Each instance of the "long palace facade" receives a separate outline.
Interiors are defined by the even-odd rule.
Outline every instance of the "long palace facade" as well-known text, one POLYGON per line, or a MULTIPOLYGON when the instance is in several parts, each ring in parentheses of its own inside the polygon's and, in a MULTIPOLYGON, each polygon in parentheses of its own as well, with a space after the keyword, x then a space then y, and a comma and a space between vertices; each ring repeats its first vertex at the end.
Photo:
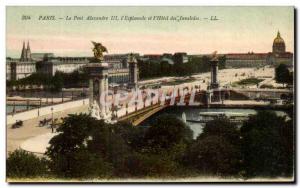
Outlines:
MULTIPOLYGON (((52 53, 31 53, 29 41, 26 48, 24 41, 20 59, 12 58, 6 58, 6 80, 18 80, 26 77, 34 73, 40 73, 49 75, 54 76, 56 72, 60 72, 69 73, 80 69, 89 63, 90 57, 57 57, 52 53)), ((110 55, 104 55, 104 62, 109 63, 109 82, 118 84, 123 83, 127 83, 129 80, 129 67, 127 62, 129 54, 115 54, 110 55)), ((139 54, 134 54, 137 56, 139 54)))

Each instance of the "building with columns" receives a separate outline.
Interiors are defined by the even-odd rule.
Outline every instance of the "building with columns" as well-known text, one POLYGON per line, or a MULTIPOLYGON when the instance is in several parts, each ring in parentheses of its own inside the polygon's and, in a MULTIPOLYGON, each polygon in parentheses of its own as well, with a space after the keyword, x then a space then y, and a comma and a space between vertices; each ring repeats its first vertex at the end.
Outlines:
MULTIPOLYGON (((90 61, 91 57, 57 57, 52 53, 31 53, 30 42, 27 42, 27 47, 25 47, 25 42, 23 42, 23 46, 20 58, 6 58, 6 80, 18 80, 26 77, 36 72, 50 75, 54 76, 57 71, 66 73, 70 73, 74 71, 82 68, 90 61)), ((129 69, 128 58, 129 54, 110 54, 104 56, 103 62, 108 63, 108 71, 109 73, 108 82, 112 84, 127 84, 129 81, 129 69)), ((135 53, 134 55, 137 59, 140 55, 135 53)))
POLYGON ((7 73, 6 78, 9 80, 16 80, 24 78, 30 75, 36 71, 35 61, 32 60, 31 55, 30 45, 28 41, 27 43, 27 47, 25 49, 25 42, 23 42, 23 45, 21 53, 20 59, 6 58, 6 69, 7 73))
POLYGON ((74 72, 74 71, 79 69, 86 65, 88 62, 88 58, 84 57, 54 57, 52 58, 46 58, 42 61, 38 61, 36 64, 37 72, 54 76, 56 72, 60 72, 69 73, 74 72))

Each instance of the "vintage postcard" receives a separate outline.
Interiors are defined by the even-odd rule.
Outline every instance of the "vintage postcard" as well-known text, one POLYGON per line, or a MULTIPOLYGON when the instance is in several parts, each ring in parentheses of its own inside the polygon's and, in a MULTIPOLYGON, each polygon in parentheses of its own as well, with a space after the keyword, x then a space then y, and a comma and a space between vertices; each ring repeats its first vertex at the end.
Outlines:
POLYGON ((113 182, 208 183, 223 182, 246 183, 252 182, 293 183, 295 179, 295 97, 294 8, 290 6, 219 6, 212 7, 190 6, 121 6, 117 7, 105 6, 6 6, 6 170, 7 182, 113 182))

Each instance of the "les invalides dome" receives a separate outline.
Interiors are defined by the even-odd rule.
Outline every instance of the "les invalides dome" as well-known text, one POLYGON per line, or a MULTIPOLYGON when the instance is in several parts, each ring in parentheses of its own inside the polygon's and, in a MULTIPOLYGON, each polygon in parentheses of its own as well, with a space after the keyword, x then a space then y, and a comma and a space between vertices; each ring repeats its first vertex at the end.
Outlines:
POLYGON ((273 44, 273 53, 285 53, 285 43, 283 39, 281 38, 280 33, 278 30, 277 37, 274 39, 273 44))

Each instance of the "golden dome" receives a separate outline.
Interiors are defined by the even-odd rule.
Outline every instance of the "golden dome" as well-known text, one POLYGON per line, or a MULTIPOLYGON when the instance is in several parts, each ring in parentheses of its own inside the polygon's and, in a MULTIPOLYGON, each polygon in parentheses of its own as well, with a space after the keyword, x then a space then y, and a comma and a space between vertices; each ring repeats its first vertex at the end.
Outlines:
POLYGON ((281 38, 279 30, 277 34, 277 35, 273 42, 273 53, 285 53, 285 43, 283 39, 281 38))
POLYGON ((280 33, 278 30, 277 36, 274 40, 273 44, 274 43, 284 43, 284 41, 281 37, 280 33))

